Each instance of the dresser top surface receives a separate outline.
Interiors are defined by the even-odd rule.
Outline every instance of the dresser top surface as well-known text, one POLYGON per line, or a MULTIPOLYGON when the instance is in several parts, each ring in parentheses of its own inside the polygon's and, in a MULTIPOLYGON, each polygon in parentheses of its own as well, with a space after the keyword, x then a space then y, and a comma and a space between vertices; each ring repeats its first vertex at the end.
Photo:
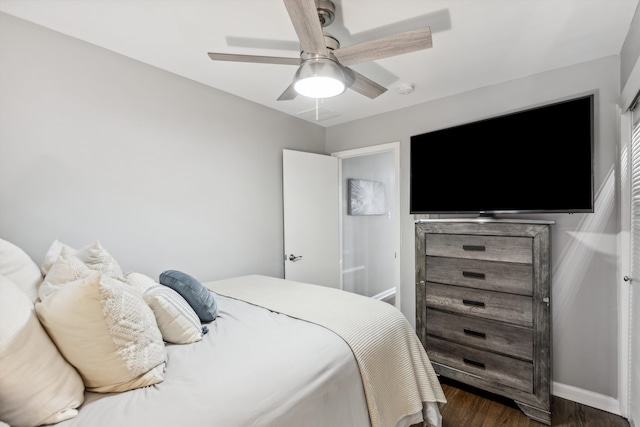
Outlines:
POLYGON ((416 224, 425 223, 471 223, 480 224, 501 223, 524 224, 537 224, 552 225, 556 222, 552 220, 521 219, 513 218, 495 218, 477 217, 475 218, 458 218, 436 219, 420 219, 415 221, 416 224))

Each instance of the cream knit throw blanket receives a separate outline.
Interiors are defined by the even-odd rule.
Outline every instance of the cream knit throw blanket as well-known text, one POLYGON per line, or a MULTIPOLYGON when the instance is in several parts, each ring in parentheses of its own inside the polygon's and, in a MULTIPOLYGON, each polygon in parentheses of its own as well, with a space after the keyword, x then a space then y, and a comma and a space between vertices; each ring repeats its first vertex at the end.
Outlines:
POLYGON ((402 313, 391 305, 380 301, 336 289, 265 276, 253 275, 205 283, 206 287, 219 294, 248 302, 288 316, 308 321, 326 327, 344 339, 352 349, 360 369, 372 427, 394 427, 403 417, 423 411, 423 402, 447 402, 435 372, 417 336, 402 313))

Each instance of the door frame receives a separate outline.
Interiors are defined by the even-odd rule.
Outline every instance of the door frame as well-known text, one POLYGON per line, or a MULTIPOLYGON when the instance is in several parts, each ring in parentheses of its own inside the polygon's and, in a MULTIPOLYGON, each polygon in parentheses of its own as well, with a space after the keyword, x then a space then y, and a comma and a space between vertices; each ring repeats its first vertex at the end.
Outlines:
POLYGON ((620 154, 621 170, 626 171, 628 176, 621 178, 620 207, 621 231, 618 238, 620 255, 618 259, 617 288, 618 302, 618 399, 621 415, 629 420, 630 414, 630 406, 629 402, 631 363, 629 355, 630 332, 631 332, 629 319, 630 313, 630 289, 631 283, 624 281, 623 277, 631 275, 631 258, 632 254, 631 241, 631 183, 631 113, 623 114, 618 107, 617 113, 620 125, 621 150, 620 154))
MULTIPOLYGON (((633 122, 634 115, 630 109, 640 90, 640 61, 638 61, 630 74, 624 87, 621 92, 617 110, 619 129, 619 156, 621 175, 619 215, 621 227, 619 242, 620 257, 617 281, 618 301, 618 363, 619 367, 618 384, 618 391, 620 410, 621 415, 629 420, 632 427, 640 420, 632 419, 630 398, 635 398, 639 396, 631 396, 632 380, 632 358, 640 356, 630 354, 632 339, 631 334, 638 331, 633 331, 630 322, 632 309, 631 292, 631 286, 636 286, 635 292, 640 286, 630 281, 624 281, 624 276, 631 276, 631 258, 633 254, 630 235, 632 231, 631 206, 631 145, 633 122)), ((638 278, 633 278, 638 282, 638 278)))
MULTIPOLYGON (((394 221, 395 237, 395 273, 394 277, 395 285, 395 306, 399 309, 401 306, 401 289, 400 282, 401 278, 400 261, 401 236, 400 207, 400 141, 381 144, 331 153, 331 156, 338 158, 338 183, 340 214, 340 222, 339 226, 340 234, 340 268, 342 271, 342 266, 343 252, 342 248, 343 232, 343 217, 344 207, 342 194, 344 190, 342 171, 342 160, 344 159, 388 152, 394 153, 394 173, 395 179, 394 198, 392 202, 396 213, 394 221)), ((340 288, 343 289, 343 277, 340 273, 340 288)))

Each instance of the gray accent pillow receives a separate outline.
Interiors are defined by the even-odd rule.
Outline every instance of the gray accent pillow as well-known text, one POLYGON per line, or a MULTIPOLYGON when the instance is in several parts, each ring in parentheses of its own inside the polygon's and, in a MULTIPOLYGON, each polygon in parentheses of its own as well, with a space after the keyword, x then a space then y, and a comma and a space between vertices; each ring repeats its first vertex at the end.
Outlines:
POLYGON ((208 322, 215 320, 218 311, 217 304, 212 293, 197 280, 188 274, 175 270, 169 270, 162 272, 159 278, 159 283, 171 288, 180 294, 188 303, 196 313, 201 321, 208 322))

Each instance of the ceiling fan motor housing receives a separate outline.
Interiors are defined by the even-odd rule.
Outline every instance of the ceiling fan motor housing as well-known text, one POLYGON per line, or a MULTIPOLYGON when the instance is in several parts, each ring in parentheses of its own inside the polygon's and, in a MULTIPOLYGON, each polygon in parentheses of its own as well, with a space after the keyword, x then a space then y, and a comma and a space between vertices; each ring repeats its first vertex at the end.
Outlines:
POLYGON ((316 6, 321 25, 325 27, 329 25, 334 21, 335 17, 335 6, 333 2, 329 0, 316 0, 316 6))
MULTIPOLYGON (((329 51, 329 58, 337 62, 337 60, 333 54, 333 51, 340 48, 340 42, 332 35, 327 33, 323 33, 325 45, 329 51)), ((320 56, 325 56, 314 52, 309 52, 301 51, 301 58, 304 60, 310 58, 314 58, 320 56)))
POLYGON ((325 44, 328 49, 332 51, 340 48, 340 44, 338 40, 333 36, 327 33, 323 33, 325 44))

